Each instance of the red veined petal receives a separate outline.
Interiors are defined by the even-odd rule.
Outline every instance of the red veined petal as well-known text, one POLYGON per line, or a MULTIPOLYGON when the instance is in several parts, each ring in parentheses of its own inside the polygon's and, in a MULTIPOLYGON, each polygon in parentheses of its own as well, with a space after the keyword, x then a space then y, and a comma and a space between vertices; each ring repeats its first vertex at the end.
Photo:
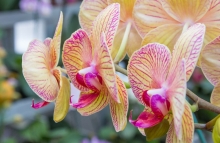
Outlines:
POLYGON ((72 34, 70 38, 66 40, 64 44, 63 53, 62 57, 64 66, 67 71, 67 73, 69 76, 74 86, 83 91, 86 91, 89 90, 82 85, 77 82, 76 77, 77 73, 82 69, 90 66, 90 64, 92 60, 92 49, 91 45, 90 40, 87 34, 83 29, 80 29, 78 30, 72 34))
POLYGON ((99 14, 95 20, 93 24, 92 34, 91 35, 91 39, 93 47, 99 47, 101 40, 101 36, 104 31, 106 37, 106 41, 107 47, 111 49, 113 42, 118 26, 120 19, 120 5, 117 3, 115 3, 108 6, 102 11, 99 14))
POLYGON ((203 24, 198 24, 200 23, 196 24, 195 24, 189 28, 183 33, 182 34, 176 43, 174 49, 172 56, 172 60, 169 72, 170 77, 171 76, 176 73, 175 70, 182 59, 185 58, 186 68, 186 72, 187 76, 186 77, 187 81, 188 81, 192 74, 196 65, 198 59, 203 43, 203 41, 205 33, 205 25, 203 24))
POLYGON ((50 43, 50 64, 51 68, 55 68, 57 65, 59 61, 60 53, 61 36, 62 32, 63 19, 63 15, 61 11, 60 16, 56 29, 54 36, 50 43))
POLYGON ((173 73, 173 74, 170 75, 167 80, 168 83, 167 84, 169 87, 168 91, 167 89, 167 94, 169 101, 170 102, 174 120, 175 131, 178 138, 181 138, 182 134, 182 124, 181 126, 182 121, 182 117, 184 112, 184 108, 186 92, 186 73, 185 60, 183 59, 180 63, 179 61, 179 65, 173 73))
POLYGON ((114 99, 110 98, 109 100, 109 104, 110 110, 111 115, 114 127, 117 132, 123 130, 125 127, 127 123, 127 119, 128 105, 128 96, 126 88, 124 84, 118 76, 116 76, 117 85, 118 89, 118 94, 121 102, 119 103, 117 103, 114 99))
POLYGON ((185 104, 184 112, 182 118, 181 127, 182 125, 182 138, 178 138, 178 136, 176 134, 174 122, 172 122, 168 132, 167 134, 166 143, 191 143, 193 142, 194 128, 194 124, 191 110, 188 105, 185 104))
POLYGON ((96 60, 98 67, 98 71, 104 82, 109 91, 109 92, 113 99, 119 103, 120 101, 119 97, 118 97, 116 81, 115 71, 113 61, 111 57, 110 53, 105 40, 105 34, 103 33, 101 37, 101 43, 100 47, 95 49, 94 54, 96 58, 96 60))
POLYGON ((152 43, 144 46, 133 54, 129 61, 128 68, 128 77, 133 91, 138 100, 143 104, 146 105, 143 100, 143 92, 152 88, 161 88, 162 83, 164 82, 167 75, 169 64, 170 66, 170 61, 171 57, 169 49, 165 46, 157 43, 152 43))
POLYGON ((39 97, 48 102, 51 102, 55 100, 58 94, 59 88, 59 83, 58 83, 56 78, 51 71, 50 64, 50 60, 49 47, 48 47, 43 43, 37 40, 33 40, 29 45, 28 50, 23 54, 22 61, 22 66, 24 78, 25 78, 27 82, 30 87, 39 97))
POLYGON ((83 0, 80 7, 79 16, 79 22, 81 26, 88 34, 89 35, 90 35, 93 27, 93 22, 100 12, 105 9, 108 5, 107 0, 100 0, 102 1, 96 0, 83 0))
POLYGON ((201 56, 202 54, 201 63, 201 67, 204 74, 207 79, 215 86, 219 83, 220 79, 220 66, 219 62, 220 58, 220 48, 219 50, 220 44, 220 36, 219 36, 211 42, 207 45, 206 45, 202 51, 201 56))

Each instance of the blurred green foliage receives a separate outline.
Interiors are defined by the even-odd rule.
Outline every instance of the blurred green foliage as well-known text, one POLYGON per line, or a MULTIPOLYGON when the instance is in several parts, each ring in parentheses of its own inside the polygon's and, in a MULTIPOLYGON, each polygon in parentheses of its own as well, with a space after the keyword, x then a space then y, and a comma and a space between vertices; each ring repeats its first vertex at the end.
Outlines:
POLYGON ((0 11, 5 11, 17 9, 19 8, 19 0, 0 0, 0 11))

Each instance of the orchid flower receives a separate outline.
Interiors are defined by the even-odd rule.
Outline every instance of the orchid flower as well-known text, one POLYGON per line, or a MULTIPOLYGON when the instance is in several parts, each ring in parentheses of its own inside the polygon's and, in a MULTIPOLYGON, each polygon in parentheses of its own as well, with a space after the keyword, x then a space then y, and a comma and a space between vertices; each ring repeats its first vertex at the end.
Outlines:
MULTIPOLYGON (((187 29, 192 25, 196 23, 202 23, 206 25, 206 32, 204 40, 204 46, 210 42, 219 35, 220 31, 219 24, 220 26, 220 17, 219 13, 220 7, 220 2, 217 0, 137 0, 134 7, 133 14, 135 24, 139 33, 143 37, 142 46, 152 42, 157 42, 165 45, 169 47, 172 52, 174 45, 181 34, 183 32, 187 29)), ((199 61, 200 64, 200 58, 199 61)))
POLYGON ((97 17, 94 22, 92 31, 90 37, 85 30, 81 29, 77 30, 70 38, 66 40, 64 44, 63 55, 63 62, 69 76, 71 80, 75 87, 81 90, 80 97, 78 103, 71 105, 76 108, 81 115, 87 116, 93 114, 101 110, 109 104, 112 118, 113 124, 117 132, 118 131, 123 130, 127 122, 126 116, 128 109, 128 99, 126 89, 123 82, 120 79, 115 73, 114 65, 110 55, 109 49, 112 45, 113 41, 119 22, 120 4, 114 3, 105 8, 97 17))
POLYGON ((79 15, 79 19, 81 27, 90 35, 91 34, 91 30, 93 26, 92 23, 100 12, 109 5, 113 3, 119 3, 121 8, 120 17, 119 27, 118 27, 116 35, 112 46, 109 47, 111 52, 111 55, 114 61, 117 62, 121 61, 124 57, 126 53, 131 57, 132 53, 140 48, 142 39, 139 34, 138 34, 134 25, 134 22, 132 14, 134 4, 136 0, 95 0, 97 1, 91 0, 84 0, 81 5, 79 15))
POLYGON ((202 55, 201 62, 201 67, 204 74, 206 78, 210 81, 213 86, 214 84, 214 88, 211 95, 211 100, 210 98, 211 103, 215 105, 220 106, 220 94, 219 96, 220 88, 220 66, 219 62, 220 58, 220 36, 219 36, 203 48, 201 55, 202 55))
POLYGON ((137 99, 145 106, 145 110, 140 114, 137 120, 132 120, 131 114, 129 120, 134 126, 139 127, 143 134, 143 129, 152 127, 158 124, 165 119, 172 119, 170 125, 171 123, 168 133, 166 143, 175 143, 179 140, 188 143, 192 142, 193 137, 194 127, 193 119, 191 111, 189 107, 185 102, 186 86, 186 81, 188 81, 196 65, 200 51, 202 47, 205 30, 205 25, 201 24, 196 24, 192 26, 182 34, 175 45, 174 50, 171 57, 169 49, 164 45, 156 43, 151 43, 144 46, 140 49, 134 53, 130 59, 128 66, 128 77, 133 91, 137 99))
POLYGON ((57 122, 61 121, 66 115, 68 111, 69 107, 70 89, 70 85, 69 81, 65 76, 61 76, 61 72, 59 67, 57 65, 59 60, 60 48, 61 34, 62 30, 63 16, 61 12, 59 20, 53 39, 47 38, 42 42, 38 40, 33 40, 29 45, 27 51, 23 54, 22 61, 23 74, 27 82, 30 87, 38 96, 45 101, 35 104, 33 100, 32 107, 37 109, 47 105, 51 102, 55 102, 54 117, 54 121, 57 122))

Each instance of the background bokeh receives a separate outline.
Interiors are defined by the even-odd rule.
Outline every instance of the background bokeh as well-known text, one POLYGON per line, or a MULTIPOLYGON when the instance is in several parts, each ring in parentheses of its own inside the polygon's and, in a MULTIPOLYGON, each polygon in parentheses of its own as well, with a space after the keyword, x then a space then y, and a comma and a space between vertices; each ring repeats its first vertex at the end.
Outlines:
MULTIPOLYGON (((22 61, 22 54, 27 48, 30 41, 34 39, 44 40, 47 37, 52 37, 58 20, 60 11, 63 11, 64 17, 64 23, 62 37, 62 42, 70 36, 75 30, 79 28, 78 13, 81 1, 77 0, 0 0, 0 143, 142 143, 147 142, 144 136, 141 135, 137 129, 128 123, 124 131, 116 133, 113 127, 108 107, 98 113, 88 117, 81 116, 75 109, 71 108, 66 118, 61 123, 55 123, 53 120, 53 111, 54 105, 52 102, 49 106, 36 110, 30 107, 32 100, 41 101, 38 97, 28 86, 22 74, 22 69, 21 65, 22 61)), ((200 69, 198 67, 188 83, 188 88, 193 91, 202 98, 208 101, 213 87, 204 77, 200 69)), ((143 107, 136 100, 131 90, 128 90, 129 94, 129 112, 132 108, 135 119, 143 109, 143 107)), ((197 118, 199 123, 205 123, 217 115, 205 110, 200 110, 194 114, 197 118)), ((202 132, 195 131, 194 143, 200 143, 199 136, 204 135, 207 142, 211 143, 211 133, 202 131, 202 132)), ((152 141, 149 143, 164 143, 165 137, 152 141)), ((73 98, 77 96, 79 92, 72 87, 72 92, 73 98)), ((128 60, 125 59, 121 64, 121 66, 126 67, 128 60)), ((126 81, 127 79, 124 75, 118 74, 126 81)), ((61 60, 58 66, 62 66, 61 60)))

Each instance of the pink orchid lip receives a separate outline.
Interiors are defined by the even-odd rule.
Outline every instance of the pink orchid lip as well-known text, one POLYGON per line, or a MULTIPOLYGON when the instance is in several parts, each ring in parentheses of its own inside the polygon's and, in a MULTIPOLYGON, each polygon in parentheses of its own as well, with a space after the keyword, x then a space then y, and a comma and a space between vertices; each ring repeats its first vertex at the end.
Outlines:
POLYGON ((35 104, 34 102, 34 98, 32 101, 32 103, 31 107, 35 109, 38 109, 48 105, 50 102, 42 101, 35 104))

